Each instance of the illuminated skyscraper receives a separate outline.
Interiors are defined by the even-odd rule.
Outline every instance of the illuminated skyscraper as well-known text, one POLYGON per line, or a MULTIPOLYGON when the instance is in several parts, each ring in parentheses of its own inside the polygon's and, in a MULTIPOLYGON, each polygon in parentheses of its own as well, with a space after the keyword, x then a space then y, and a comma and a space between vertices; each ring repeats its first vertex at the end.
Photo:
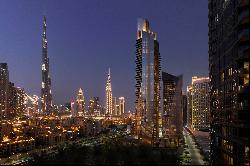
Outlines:
POLYGON ((36 114, 38 113, 38 101, 39 97, 35 95, 33 95, 32 105, 33 113, 36 114))
POLYGON ((152 144, 155 144, 158 139, 159 135, 159 120, 160 86, 160 61, 159 44, 156 38, 156 33, 152 32, 149 26, 149 22, 145 19, 140 18, 138 21, 137 33, 136 50, 136 103, 137 105, 140 95, 140 91, 143 103, 144 102, 145 107, 143 114, 143 125, 147 126, 151 133, 146 135, 149 135, 152 139, 152 144))
POLYGON ((71 102, 71 115, 72 117, 76 117, 78 115, 76 110, 75 107, 75 103, 73 99, 71 102))
POLYGON ((78 92, 76 103, 77 105, 77 112, 82 115, 84 112, 85 103, 84 98, 84 93, 81 87, 78 92))
POLYGON ((23 88, 18 87, 14 89, 16 89, 16 100, 15 98, 16 102, 15 100, 16 104, 15 106, 16 114, 17 116, 21 116, 25 114, 25 111, 27 107, 25 103, 25 98, 26 94, 23 88))
POLYGON ((108 77, 106 85, 106 114, 112 115, 113 109, 112 98, 113 100, 112 95, 112 90, 111 81, 110 68, 109 70, 108 77))
POLYGON ((89 115, 94 115, 94 103, 95 105, 94 100, 92 97, 89 101, 88 112, 89 115))
POLYGON ((119 97, 119 114, 117 115, 123 115, 125 112, 125 98, 123 97, 119 97))
POLYGON ((7 110, 8 94, 9 78, 9 74, 8 67, 7 63, 0 63, 0 121, 3 118, 7 110))
POLYGON ((93 97, 94 103, 94 115, 100 115, 101 113, 101 107, 99 97, 93 97))
POLYGON ((211 89, 210 92, 211 103, 210 101, 211 115, 211 160, 213 165, 249 165, 249 118, 250 109, 249 68, 249 0, 208 0, 209 38, 209 73, 211 89))
POLYGON ((51 79, 49 75, 49 60, 47 52, 48 52, 47 47, 48 42, 47 39, 47 33, 46 31, 47 27, 46 22, 46 18, 44 15, 43 22, 43 26, 42 43, 42 80, 41 97, 41 107, 42 113, 47 114, 51 114, 52 112, 52 102, 51 85, 51 79))
POLYGON ((191 91, 187 93, 191 93, 191 96, 189 96, 190 101, 191 102, 187 103, 192 105, 187 106, 192 109, 190 110, 192 115, 190 116, 192 117, 191 122, 191 129, 194 130, 206 130, 210 128, 210 111, 209 84, 209 78, 207 77, 198 77, 194 76, 193 78, 192 76, 192 83, 189 87, 189 91, 191 91))
POLYGON ((117 115, 118 110, 117 109, 116 104, 117 106, 117 101, 116 97, 113 97, 112 104, 113 104, 112 115, 117 115))
POLYGON ((178 146, 180 141, 182 138, 183 119, 182 114, 182 89, 183 77, 182 75, 178 76, 175 76, 165 72, 162 72, 163 90, 163 122, 162 120, 163 126, 163 135, 169 143, 174 144, 178 146))

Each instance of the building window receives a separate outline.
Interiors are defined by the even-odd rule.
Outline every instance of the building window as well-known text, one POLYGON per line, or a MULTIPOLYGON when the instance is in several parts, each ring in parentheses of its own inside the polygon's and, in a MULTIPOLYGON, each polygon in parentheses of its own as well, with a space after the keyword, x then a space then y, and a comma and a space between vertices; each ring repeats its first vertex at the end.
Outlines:
POLYGON ((244 71, 243 69, 244 73, 243 72, 244 75, 244 86, 247 86, 249 83, 249 62, 244 62, 244 71))

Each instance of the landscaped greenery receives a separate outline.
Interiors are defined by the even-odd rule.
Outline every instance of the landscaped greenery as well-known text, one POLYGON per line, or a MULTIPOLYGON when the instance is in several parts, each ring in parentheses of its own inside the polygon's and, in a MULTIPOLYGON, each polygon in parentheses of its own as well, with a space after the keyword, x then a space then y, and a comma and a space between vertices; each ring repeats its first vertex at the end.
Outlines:
POLYGON ((178 165, 178 160, 177 162, 178 157, 177 150, 175 149, 158 148, 154 148, 150 146, 133 144, 128 143, 132 141, 126 142, 120 138, 107 141, 104 144, 96 146, 78 146, 77 144, 73 144, 69 146, 63 148, 59 148, 57 154, 53 155, 32 156, 34 157, 33 162, 29 164, 51 164, 55 165, 60 164, 60 165, 73 164, 84 164, 88 165, 99 164, 111 165, 136 164, 164 165, 178 165))

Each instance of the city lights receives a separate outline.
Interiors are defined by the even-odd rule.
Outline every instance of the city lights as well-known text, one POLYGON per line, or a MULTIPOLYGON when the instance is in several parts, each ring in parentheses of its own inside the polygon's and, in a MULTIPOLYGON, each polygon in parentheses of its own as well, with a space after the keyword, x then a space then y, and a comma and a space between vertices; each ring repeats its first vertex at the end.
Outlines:
POLYGON ((142 2, 134 1, 81 1, 56 3, 51 1, 47 2, 16 1, 0 0, 0 17, 1 21, 0 34, 0 165, 128 165, 145 165, 149 164, 160 165, 249 165, 249 37, 249 0, 243 0, 173 1, 160 0, 156 2, 148 0, 142 2))

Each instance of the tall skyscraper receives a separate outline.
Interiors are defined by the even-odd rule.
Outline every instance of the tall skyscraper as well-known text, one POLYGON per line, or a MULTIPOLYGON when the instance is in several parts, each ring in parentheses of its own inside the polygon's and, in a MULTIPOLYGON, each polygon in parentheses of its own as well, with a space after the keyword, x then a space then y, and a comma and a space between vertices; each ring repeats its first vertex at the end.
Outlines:
POLYGON ((9 74, 8 67, 7 63, 0 63, 0 121, 5 115, 7 110, 8 94, 9 78, 9 74))
POLYGON ((123 97, 119 97, 119 114, 117 115, 123 115, 125 112, 125 98, 123 97))
POLYGON ((15 113, 16 115, 14 116, 21 116, 25 114, 26 108, 27 107, 25 103, 25 98, 26 94, 23 88, 17 87, 16 89, 15 87, 16 93, 16 99, 14 99, 16 104, 15 106, 16 108, 15 107, 16 113, 15 113))
POLYGON ((94 114, 96 115, 100 115, 101 113, 101 107, 99 97, 93 97, 94 103, 94 114))
POLYGON ((47 44, 48 44, 47 37, 47 31, 46 33, 47 26, 46 22, 46 18, 44 15, 43 22, 43 26, 42 43, 42 80, 41 97, 41 107, 42 113, 47 114, 47 115, 52 113, 52 102, 51 85, 51 79, 49 75, 49 62, 47 44))
POLYGON ((191 124, 191 128, 189 129, 196 130, 208 130, 210 127, 210 106, 209 87, 209 78, 207 77, 199 77, 196 76, 192 77, 192 84, 188 87, 192 87, 189 89, 191 93, 190 99, 190 103, 188 103, 192 105, 188 106, 191 108, 191 118, 192 116, 191 124))
POLYGON ((113 106, 112 101, 113 97, 112 99, 112 91, 111 80, 110 69, 109 69, 107 82, 106 83, 106 114, 112 115, 113 106))
POLYGON ((209 10, 208 14, 209 22, 209 76, 211 80, 211 90, 210 92, 211 100, 210 104, 211 108, 211 116, 212 120, 211 125, 211 156, 212 164, 237 165, 249 165, 249 101, 250 97, 249 88, 249 0, 208 0, 208 6, 209 10))
POLYGON ((33 95, 32 100, 33 98, 32 103, 32 109, 34 114, 37 114, 38 112, 38 101, 39 97, 35 95, 33 95))
POLYGON ((88 112, 88 114, 93 115, 94 113, 94 100, 92 97, 89 101, 88 112))
POLYGON ((82 88, 80 88, 78 92, 77 99, 76 100, 77 108, 77 112, 82 115, 84 112, 85 103, 84 98, 84 94, 82 88))
POLYGON ((165 72, 162 72, 163 90, 163 111, 162 120, 163 136, 169 144, 173 144, 178 146, 180 141, 181 141, 182 135, 183 122, 182 111, 182 91, 183 77, 182 75, 178 76, 175 76, 165 72))
POLYGON ((144 132, 146 135, 150 135, 151 139, 153 145, 155 145, 158 139, 159 135, 159 120, 160 86, 160 61, 159 44, 156 37, 156 33, 152 32, 149 26, 149 22, 145 19, 140 18, 138 21, 137 33, 136 48, 136 104, 137 104, 141 95, 143 103, 144 103, 145 107, 143 114, 143 125, 147 126, 147 130, 151 131, 150 134, 146 131, 144 132))
POLYGON ((113 97, 112 100, 113 107, 112 111, 112 115, 117 115, 118 110, 117 109, 116 104, 117 106, 117 101, 116 97, 113 97))
POLYGON ((73 99, 71 102, 71 116, 74 117, 78 116, 77 110, 75 108, 75 103, 73 99))

